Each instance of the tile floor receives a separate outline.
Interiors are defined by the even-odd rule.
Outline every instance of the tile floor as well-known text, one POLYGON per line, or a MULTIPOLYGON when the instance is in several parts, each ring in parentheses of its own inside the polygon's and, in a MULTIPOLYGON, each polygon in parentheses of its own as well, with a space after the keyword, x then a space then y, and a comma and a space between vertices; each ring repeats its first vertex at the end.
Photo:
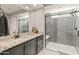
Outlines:
POLYGON ((74 47, 72 46, 70 46, 58 43, 50 42, 46 45, 48 46, 42 50, 38 55, 78 55, 78 54, 74 47))
POLYGON ((49 49, 45 48, 37 55, 60 55, 58 53, 49 49))

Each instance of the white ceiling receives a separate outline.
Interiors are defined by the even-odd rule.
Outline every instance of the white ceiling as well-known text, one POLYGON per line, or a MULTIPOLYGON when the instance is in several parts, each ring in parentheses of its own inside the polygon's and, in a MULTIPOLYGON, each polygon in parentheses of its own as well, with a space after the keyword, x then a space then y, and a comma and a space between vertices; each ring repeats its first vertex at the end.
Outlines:
POLYGON ((11 14, 18 11, 23 10, 28 11, 28 10, 32 11, 36 9, 42 8, 44 5, 40 4, 38 4, 35 6, 32 4, 1 4, 0 6, 4 11, 6 14, 11 14), (24 7, 29 7, 29 9, 27 8, 24 7))
POLYGON ((32 4, 0 4, 0 6, 4 11, 6 14, 11 14, 21 11, 19 12, 32 11, 46 6, 50 7, 48 6, 51 5, 50 8, 47 8, 48 10, 52 10, 51 9, 56 11, 57 10, 67 9, 72 8, 79 8, 79 5, 73 4, 65 4, 67 5, 63 4, 38 4, 35 6, 32 4), (27 8, 24 7, 29 7, 29 9, 27 8), (53 6, 52 7, 52 5, 53 5, 53 6))
POLYGON ((13 4, 9 5, 4 4, 2 5, 1 6, 1 7, 4 11, 6 14, 10 14, 20 10, 22 9, 18 7, 15 5, 11 5, 13 4))

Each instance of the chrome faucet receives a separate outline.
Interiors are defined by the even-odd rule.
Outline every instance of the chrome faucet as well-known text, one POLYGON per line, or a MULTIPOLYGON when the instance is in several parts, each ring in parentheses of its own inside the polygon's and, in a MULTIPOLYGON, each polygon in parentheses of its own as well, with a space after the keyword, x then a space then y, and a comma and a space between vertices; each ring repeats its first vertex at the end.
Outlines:
POLYGON ((19 38, 19 32, 15 33, 16 32, 12 32, 14 33, 14 38, 19 38))

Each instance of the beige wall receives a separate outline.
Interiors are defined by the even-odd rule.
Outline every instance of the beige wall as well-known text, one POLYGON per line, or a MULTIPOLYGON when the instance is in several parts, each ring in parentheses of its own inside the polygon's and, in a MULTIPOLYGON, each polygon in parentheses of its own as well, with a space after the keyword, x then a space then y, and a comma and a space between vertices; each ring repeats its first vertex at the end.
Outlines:
POLYGON ((44 33, 44 23, 45 25, 44 20, 44 14, 45 16, 44 12, 44 8, 41 8, 41 9, 31 12, 30 13, 30 20, 29 27, 29 31, 31 31, 33 29, 31 28, 35 26, 38 30, 40 32, 44 33))

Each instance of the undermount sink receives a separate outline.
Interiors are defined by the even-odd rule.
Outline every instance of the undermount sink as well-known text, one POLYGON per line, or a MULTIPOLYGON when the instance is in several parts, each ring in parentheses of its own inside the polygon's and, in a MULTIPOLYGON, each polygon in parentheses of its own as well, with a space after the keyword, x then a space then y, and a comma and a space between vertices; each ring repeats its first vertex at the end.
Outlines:
POLYGON ((23 34, 25 35, 20 35, 20 38, 29 38, 33 36, 34 35, 27 34, 23 34))

